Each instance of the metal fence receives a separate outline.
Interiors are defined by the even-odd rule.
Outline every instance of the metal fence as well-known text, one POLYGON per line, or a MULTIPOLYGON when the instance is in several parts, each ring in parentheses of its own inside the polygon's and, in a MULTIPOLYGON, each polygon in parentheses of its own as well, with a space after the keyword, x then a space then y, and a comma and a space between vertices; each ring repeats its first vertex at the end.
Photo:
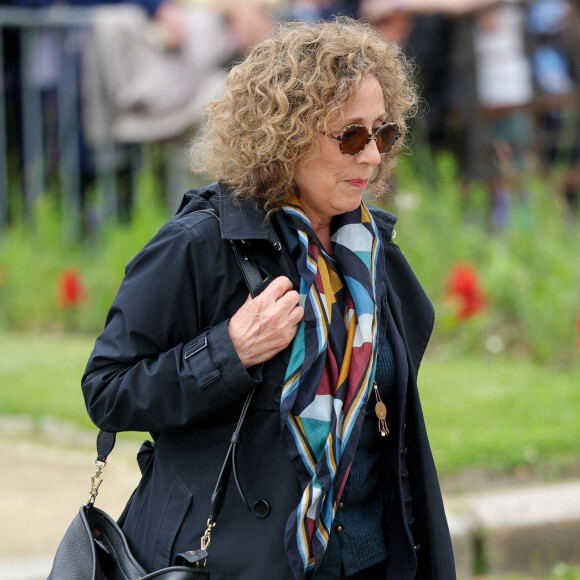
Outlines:
MULTIPOLYGON (((5 224, 9 218, 9 193, 20 188, 26 207, 30 207, 51 181, 47 175, 57 179, 64 207, 71 213, 80 215, 80 156, 78 137, 80 133, 78 111, 78 62, 79 50, 78 35, 89 29, 90 10, 55 7, 48 10, 5 7, 0 9, 0 34, 9 35, 6 45, 13 54, 0 54, 5 85, 0 98, 0 157, 1 219, 5 224), (54 135, 46 136, 48 92, 56 105, 56 127, 50 128, 54 135), (55 78, 50 79, 51 72, 44 69, 43 56, 47 56, 45 51, 51 51, 52 65, 55 78), (7 130, 6 110, 16 117, 11 119, 12 131, 7 130), (57 164, 57 171, 46 165, 54 160, 57 164), (49 146, 54 151, 46 151, 49 146)), ((79 227, 80 221, 76 218, 74 227, 79 227)))
MULTIPOLYGON (((116 216, 121 209, 129 205, 135 177, 151 149, 160 150, 167 190, 183 192, 183 160, 176 164, 168 159, 175 157, 175 149, 168 155, 167 143, 155 146, 142 144, 124 145, 107 138, 97 145, 88 145, 85 139, 82 120, 81 68, 83 50, 90 35, 93 9, 67 6, 55 6, 47 8, 0 7, 0 155, 0 228, 9 223, 15 213, 30 215, 36 201, 44 191, 55 191, 62 208, 64 233, 76 238, 86 225, 87 219, 97 223, 116 216), (94 198, 89 219, 87 215, 87 189, 94 198)), ((103 95, 103 107, 106 120, 107 96, 103 95)), ((185 157, 182 146, 180 154, 185 157)))

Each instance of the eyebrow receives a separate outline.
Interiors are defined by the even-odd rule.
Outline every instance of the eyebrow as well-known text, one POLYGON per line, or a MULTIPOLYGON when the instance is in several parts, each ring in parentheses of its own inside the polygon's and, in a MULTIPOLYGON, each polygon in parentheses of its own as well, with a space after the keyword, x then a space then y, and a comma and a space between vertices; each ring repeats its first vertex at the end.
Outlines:
MULTIPOLYGON (((359 124, 364 125, 364 119, 358 117, 356 118, 347 118, 343 121, 345 121, 345 126, 353 124, 359 124)), ((380 120, 383 124, 386 120, 386 115, 387 115, 386 111, 376 117, 376 118, 373 122, 373 123, 380 120)))

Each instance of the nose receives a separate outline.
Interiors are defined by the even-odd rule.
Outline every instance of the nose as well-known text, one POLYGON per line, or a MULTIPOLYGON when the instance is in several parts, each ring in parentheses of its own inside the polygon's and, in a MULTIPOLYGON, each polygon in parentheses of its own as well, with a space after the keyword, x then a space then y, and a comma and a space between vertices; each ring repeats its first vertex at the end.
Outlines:
POLYGON ((361 163, 365 163, 375 168, 379 164, 381 160, 381 156, 378 150, 375 138, 372 138, 367 145, 364 150, 354 157, 361 163))

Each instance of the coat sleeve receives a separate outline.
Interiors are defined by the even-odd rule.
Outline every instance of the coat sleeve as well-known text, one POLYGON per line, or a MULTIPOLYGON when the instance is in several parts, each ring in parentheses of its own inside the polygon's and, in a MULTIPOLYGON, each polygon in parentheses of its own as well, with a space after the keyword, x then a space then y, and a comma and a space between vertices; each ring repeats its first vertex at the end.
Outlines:
POLYGON ((219 312, 218 299, 212 289, 216 263, 209 259, 207 237, 178 223, 168 222, 127 267, 126 274, 109 312, 103 332, 97 339, 82 379, 83 394, 90 417, 99 428, 114 431, 157 431, 189 425, 240 401, 256 382, 243 366, 230 339, 225 311, 221 320, 214 315, 211 326, 205 327, 205 312, 219 312))

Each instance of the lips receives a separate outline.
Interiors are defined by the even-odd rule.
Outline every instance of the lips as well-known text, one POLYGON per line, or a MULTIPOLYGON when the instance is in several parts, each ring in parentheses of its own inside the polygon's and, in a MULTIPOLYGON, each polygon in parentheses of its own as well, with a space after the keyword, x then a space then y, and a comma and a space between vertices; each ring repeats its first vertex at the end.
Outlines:
POLYGON ((359 188, 364 189, 368 183, 368 179, 353 179, 349 180, 346 180, 347 183, 355 187, 359 188))

